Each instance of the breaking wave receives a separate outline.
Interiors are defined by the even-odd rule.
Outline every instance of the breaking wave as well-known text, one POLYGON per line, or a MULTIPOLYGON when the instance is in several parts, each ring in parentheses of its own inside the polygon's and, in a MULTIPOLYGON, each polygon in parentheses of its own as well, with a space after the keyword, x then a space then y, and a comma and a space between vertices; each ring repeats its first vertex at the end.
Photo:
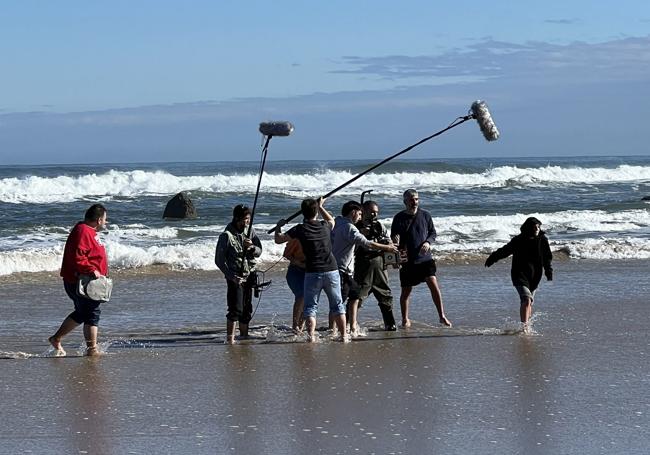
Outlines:
MULTIPOLYGON (((105 200, 117 197, 139 197, 149 195, 172 195, 182 191, 194 191, 210 193, 250 193, 258 177, 253 173, 179 176, 163 171, 149 171, 139 170, 123 171, 111 170, 105 173, 74 176, 63 175, 52 177, 31 176, 0 179, 0 202, 13 203, 45 203, 68 202, 79 200, 105 200)), ((371 173, 343 190, 341 194, 357 194, 366 187, 378 188, 378 194, 400 194, 405 187, 415 187, 422 191, 434 191, 462 187, 482 187, 497 188, 517 186, 562 186, 578 184, 601 184, 643 182, 650 182, 650 166, 621 165, 614 168, 563 167, 559 166, 532 167, 502 166, 487 169, 479 173, 441 172, 416 171, 412 172, 371 173)), ((264 192, 301 197, 325 192, 356 176, 355 172, 320 169, 313 172, 297 173, 264 173, 264 192)))
MULTIPOLYGON (((502 245, 517 233, 522 221, 529 216, 536 216, 544 223, 542 227, 548 233, 553 250, 566 252, 570 257, 580 259, 650 259, 650 210, 638 209, 610 213, 602 210, 520 214, 506 215, 435 217, 438 238, 434 246, 438 258, 443 260, 457 257, 481 259, 490 251, 502 245)), ((215 270, 214 253, 218 236, 224 229, 224 225, 150 228, 143 224, 109 225, 109 230, 101 236, 106 246, 112 268, 134 269, 157 265, 163 265, 176 270, 215 270)), ((56 271, 60 267, 62 251, 68 228, 52 226, 38 232, 38 241, 34 241, 34 233, 0 239, 0 276, 21 272, 56 271)), ((265 233, 272 225, 258 224, 256 229, 262 241, 263 253, 260 260, 264 268, 281 259, 283 245, 276 245, 270 235, 265 233)), ((390 218, 381 220, 390 226, 390 218)))

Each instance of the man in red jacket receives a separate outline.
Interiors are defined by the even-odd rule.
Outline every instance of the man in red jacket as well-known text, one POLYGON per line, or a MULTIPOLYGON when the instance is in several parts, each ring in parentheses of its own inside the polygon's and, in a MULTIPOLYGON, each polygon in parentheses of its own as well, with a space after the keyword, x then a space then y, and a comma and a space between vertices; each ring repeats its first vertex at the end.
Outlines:
POLYGON ((67 294, 74 303, 75 310, 64 320, 55 334, 48 339, 56 351, 56 355, 61 356, 66 354, 61 345, 61 339, 79 325, 84 323, 83 332, 87 347, 86 355, 98 355, 97 343, 98 325, 101 311, 99 307, 100 303, 77 295, 76 291, 79 275, 93 275, 97 278, 108 274, 108 263, 105 248, 98 240, 98 232, 104 229, 107 223, 107 213, 105 207, 100 204, 94 204, 85 212, 84 222, 78 222, 72 230, 67 239, 65 246, 60 275, 62 276, 65 290, 67 294))

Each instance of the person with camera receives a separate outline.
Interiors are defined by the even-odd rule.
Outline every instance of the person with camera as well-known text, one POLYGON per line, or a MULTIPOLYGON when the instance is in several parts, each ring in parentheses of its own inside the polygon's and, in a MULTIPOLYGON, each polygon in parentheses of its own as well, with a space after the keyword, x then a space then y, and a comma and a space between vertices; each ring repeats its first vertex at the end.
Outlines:
POLYGON ((61 340, 76 327, 83 323, 83 332, 86 344, 86 355, 91 356, 100 355, 97 347, 98 325, 101 313, 100 302, 78 295, 77 290, 80 275, 90 275, 96 278, 108 275, 108 262, 105 247, 100 243, 98 233, 107 227, 107 210, 102 204, 93 204, 86 212, 83 221, 76 224, 68 236, 65 245, 60 274, 62 278, 66 294, 73 301, 75 310, 67 316, 53 336, 49 337, 49 342, 55 350, 55 356, 65 356, 66 352, 62 347, 61 340))
POLYGON ((332 231, 332 250, 337 262, 338 268, 341 278, 342 295, 344 303, 348 297, 347 312, 351 336, 358 336, 357 310, 360 296, 360 287, 354 278, 355 256, 355 248, 360 247, 376 251, 399 252, 394 244, 383 244, 369 240, 360 232, 356 225, 361 219, 363 211, 361 205, 355 201, 347 201, 342 208, 342 215, 336 217, 334 229, 332 231))
MULTIPOLYGON (((393 296, 389 285, 384 253, 375 249, 360 246, 357 250, 355 256, 355 266, 354 279, 359 286, 358 296, 359 300, 357 312, 364 300, 372 293, 377 300, 384 324, 384 331, 396 331, 396 326, 393 311, 393 296)), ((387 230, 378 219, 379 213, 379 208, 376 202, 368 200, 362 204, 363 212, 361 221, 357 223, 357 228, 369 241, 384 245, 392 244, 387 230)))
POLYGON ((409 317, 409 301, 413 286, 425 282, 430 290, 431 296, 437 310, 440 323, 446 326, 451 326, 451 322, 445 316, 441 293, 436 276, 436 264, 431 252, 432 245, 436 237, 436 232, 430 213, 419 208, 419 197, 416 189, 408 189, 403 194, 403 202, 406 208, 394 216, 391 228, 391 237, 399 246, 400 250, 405 250, 407 255, 407 262, 400 267, 400 283, 401 287, 400 304, 402 316, 402 326, 408 328, 411 324, 409 317))
POLYGON ((224 275, 227 283, 227 327, 226 344, 235 344, 235 323, 239 323, 240 336, 244 338, 248 336, 248 326, 252 316, 252 298, 253 290, 257 282, 255 270, 255 259, 261 255, 262 249, 260 239, 251 227, 248 237, 245 231, 250 227, 251 213, 247 206, 240 204, 234 207, 232 220, 219 237, 215 255, 215 263, 224 275))

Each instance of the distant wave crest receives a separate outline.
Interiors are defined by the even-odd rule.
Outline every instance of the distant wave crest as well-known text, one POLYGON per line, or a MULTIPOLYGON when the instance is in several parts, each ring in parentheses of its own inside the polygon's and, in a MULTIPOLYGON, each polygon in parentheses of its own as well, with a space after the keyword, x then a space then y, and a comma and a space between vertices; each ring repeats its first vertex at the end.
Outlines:
MULTIPOLYGON (((141 170, 123 171, 112 170, 102 174, 89 174, 77 176, 64 175, 53 177, 32 176, 0 179, 0 201, 8 203, 46 203, 69 202, 77 200, 102 200, 118 197, 133 197, 147 195, 172 195, 182 191, 195 191, 211 193, 250 193, 255 186, 258 177, 251 173, 196 176, 177 176, 164 171, 145 171, 141 170)), ((537 186, 631 182, 650 182, 650 166, 621 165, 615 168, 592 168, 551 166, 532 168, 505 166, 490 168, 478 173, 438 172, 416 172, 370 173, 347 188, 340 194, 358 194, 362 189, 375 188, 385 194, 399 194, 406 187, 416 187, 421 191, 434 191, 455 187, 488 187, 537 186)), ((347 171, 336 171, 324 169, 313 173, 264 173, 264 191, 298 197, 326 192, 357 175, 347 171)))

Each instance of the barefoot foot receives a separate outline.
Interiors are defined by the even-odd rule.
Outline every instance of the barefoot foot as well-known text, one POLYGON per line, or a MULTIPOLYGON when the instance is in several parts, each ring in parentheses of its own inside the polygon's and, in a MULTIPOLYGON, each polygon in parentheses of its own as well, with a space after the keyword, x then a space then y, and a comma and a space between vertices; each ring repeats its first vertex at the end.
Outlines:
POLYGON ((49 337, 48 340, 55 350, 55 356, 59 357, 60 356, 66 356, 66 352, 65 351, 62 347, 60 340, 58 340, 53 336, 49 337))
POLYGON ((402 327, 407 328, 411 327, 411 323, 410 319, 403 319, 402 322, 402 327))
POLYGON ((92 357, 101 355, 101 353, 98 348, 97 346, 86 347, 86 351, 85 355, 87 356, 91 356, 92 357))
POLYGON ((452 323, 445 317, 447 316, 442 316, 440 319, 440 323, 444 325, 444 326, 451 327, 452 325, 452 323))

